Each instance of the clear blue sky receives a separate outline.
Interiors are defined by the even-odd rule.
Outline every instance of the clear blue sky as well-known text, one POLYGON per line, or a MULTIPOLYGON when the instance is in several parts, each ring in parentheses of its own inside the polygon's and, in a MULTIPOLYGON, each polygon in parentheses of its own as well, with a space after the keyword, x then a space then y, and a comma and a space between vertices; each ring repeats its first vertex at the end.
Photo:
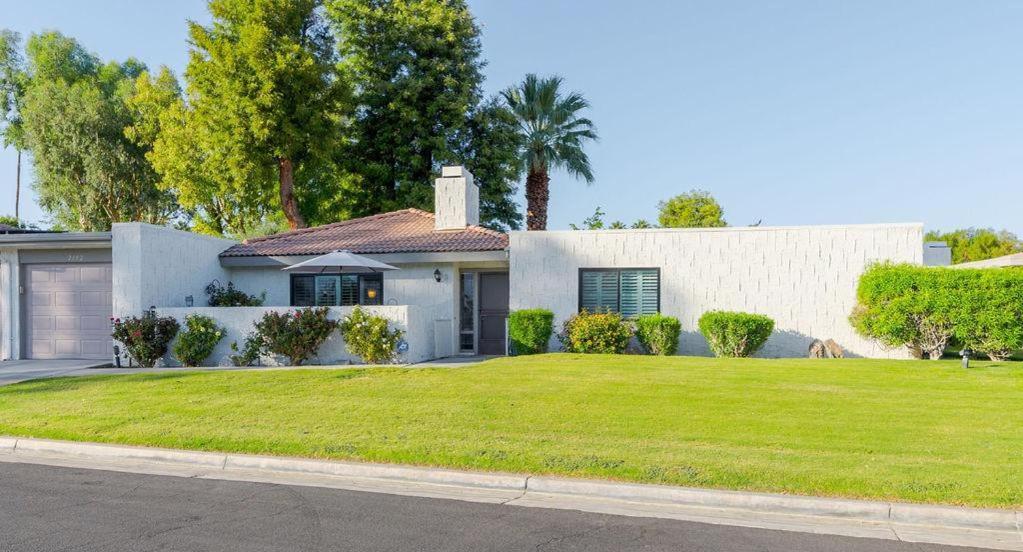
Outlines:
MULTIPOLYGON (((589 149, 597 180, 591 187, 557 174, 552 181, 551 228, 564 228, 602 207, 611 219, 655 218, 657 200, 697 187, 717 195, 731 225, 746 225, 762 219, 765 225, 893 222, 925 222, 930 229, 989 225, 1023 234, 1023 6, 1019 0, 737 1, 686 1, 472 0, 472 8, 482 28, 488 92, 497 92, 527 72, 558 73, 590 99, 602 141, 589 149)), ((187 60, 185 18, 206 20, 205 1, 69 0, 0 1, 0 25, 24 33, 53 28, 74 36, 103 58, 138 57, 152 66, 166 64, 180 74, 187 60)), ((0 151, 0 212, 13 212, 14 153, 0 151)), ((29 220, 43 217, 31 200, 22 207, 29 220)))

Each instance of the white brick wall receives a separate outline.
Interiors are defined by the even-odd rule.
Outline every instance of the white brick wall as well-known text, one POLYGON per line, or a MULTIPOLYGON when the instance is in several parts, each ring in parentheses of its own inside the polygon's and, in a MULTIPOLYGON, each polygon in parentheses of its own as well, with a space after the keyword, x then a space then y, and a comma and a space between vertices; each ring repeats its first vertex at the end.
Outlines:
POLYGON ((683 330, 679 353, 685 355, 711 354, 697 327, 697 319, 707 310, 733 310, 765 314, 776 320, 775 332, 758 357, 803 357, 812 338, 833 338, 853 356, 876 357, 904 357, 903 351, 887 350, 858 336, 846 320, 854 305, 858 277, 870 262, 884 260, 921 264, 923 224, 754 228, 512 232, 510 236, 510 297, 512 309, 543 307, 554 311, 557 325, 578 310, 578 272, 579 268, 618 267, 657 267, 661 269, 661 312, 680 318, 683 330))

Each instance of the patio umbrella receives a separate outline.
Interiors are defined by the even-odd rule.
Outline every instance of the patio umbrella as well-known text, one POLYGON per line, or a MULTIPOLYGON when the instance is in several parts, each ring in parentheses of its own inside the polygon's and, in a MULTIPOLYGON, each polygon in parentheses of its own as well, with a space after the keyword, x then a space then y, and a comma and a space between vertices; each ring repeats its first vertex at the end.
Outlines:
POLYGON ((339 250, 283 268, 282 270, 295 273, 314 274, 361 273, 376 273, 391 270, 398 270, 398 268, 369 258, 354 254, 345 250, 339 250))

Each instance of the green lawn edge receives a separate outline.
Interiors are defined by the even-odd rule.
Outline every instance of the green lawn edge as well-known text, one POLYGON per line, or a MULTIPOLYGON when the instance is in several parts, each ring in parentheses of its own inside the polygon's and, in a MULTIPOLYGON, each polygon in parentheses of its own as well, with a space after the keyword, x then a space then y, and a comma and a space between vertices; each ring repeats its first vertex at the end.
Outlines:
POLYGON ((1023 372, 1017 362, 978 362, 965 371, 954 361, 743 359, 550 354, 530 357, 500 358, 476 365, 445 367, 306 369, 262 371, 187 371, 37 380, 0 388, 0 435, 208 451, 358 461, 803 495, 1006 508, 1023 506, 1023 372))

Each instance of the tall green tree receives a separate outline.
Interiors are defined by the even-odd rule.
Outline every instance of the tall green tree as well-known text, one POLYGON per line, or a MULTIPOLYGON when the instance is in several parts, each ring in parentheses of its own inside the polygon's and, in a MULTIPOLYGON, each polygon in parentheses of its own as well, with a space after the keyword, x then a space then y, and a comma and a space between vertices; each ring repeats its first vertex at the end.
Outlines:
POLYGON ((338 77, 335 46, 319 0, 211 0, 208 5, 213 21, 210 26, 189 23, 191 50, 186 74, 187 92, 185 100, 171 106, 161 117, 162 130, 151 159, 161 174, 164 189, 178 189, 183 206, 197 216, 199 230, 216 233, 245 234, 250 227, 261 225, 279 213, 293 230, 318 217, 319 201, 301 201, 317 194, 331 183, 323 181, 322 167, 332 162, 345 109, 346 86, 338 77))
POLYGON ((659 213, 658 222, 661 227, 670 228, 694 228, 723 227, 728 225, 723 217, 723 210, 718 202, 707 192, 699 190, 692 191, 675 196, 658 204, 659 213))
MULTIPOLYGON (((350 142, 343 155, 348 167, 361 178, 359 189, 353 196, 352 216, 360 216, 403 207, 431 208, 432 204, 432 177, 441 162, 453 159, 452 142, 468 122, 470 111, 480 102, 482 81, 479 30, 464 0, 327 0, 327 11, 338 30, 339 49, 344 77, 354 85, 356 109, 350 142)), ((482 118, 491 115, 484 111, 476 113, 482 118)))
POLYGON ((57 228, 90 231, 108 229, 113 222, 132 221, 165 223, 175 214, 176 204, 172 194, 160 191, 155 187, 156 175, 145 156, 151 145, 130 138, 124 130, 135 123, 128 103, 135 94, 135 80, 146 68, 137 60, 103 63, 73 39, 54 31, 31 36, 26 45, 25 63, 19 78, 22 84, 15 94, 16 110, 7 109, 5 136, 32 154, 35 170, 34 186, 41 206, 49 215, 57 228))
POLYGON ((3 138, 2 142, 4 147, 14 147, 16 151, 15 198, 15 219, 20 218, 20 205, 22 153, 25 148, 23 128, 20 113, 20 107, 28 81, 28 75, 21 49, 20 35, 10 30, 0 29, 0 134, 3 138))
POLYGON ((545 230, 547 226, 550 176, 551 169, 564 169, 569 175, 584 179, 588 184, 594 180, 589 160, 584 148, 587 142, 594 141, 598 138, 593 122, 579 114, 590 106, 583 96, 576 92, 566 93, 562 91, 563 79, 559 76, 544 78, 529 73, 522 83, 503 92, 505 101, 518 120, 523 143, 520 155, 522 165, 527 174, 526 185, 527 212, 526 221, 528 230, 545 230))
POLYGON ((1006 230, 997 231, 990 228, 970 228, 954 230, 948 232, 932 231, 926 232, 925 241, 943 241, 951 248, 953 264, 983 260, 1016 253, 1023 252, 1023 242, 1014 234, 1006 230))
POLYGON ((465 165, 474 176, 474 180, 480 188, 480 218, 483 225, 500 231, 517 230, 521 227, 521 216, 518 206, 513 199, 521 173, 518 153, 521 146, 521 138, 514 115, 503 104, 499 98, 494 97, 475 107, 470 113, 464 126, 454 136, 451 157, 444 162, 465 165))

